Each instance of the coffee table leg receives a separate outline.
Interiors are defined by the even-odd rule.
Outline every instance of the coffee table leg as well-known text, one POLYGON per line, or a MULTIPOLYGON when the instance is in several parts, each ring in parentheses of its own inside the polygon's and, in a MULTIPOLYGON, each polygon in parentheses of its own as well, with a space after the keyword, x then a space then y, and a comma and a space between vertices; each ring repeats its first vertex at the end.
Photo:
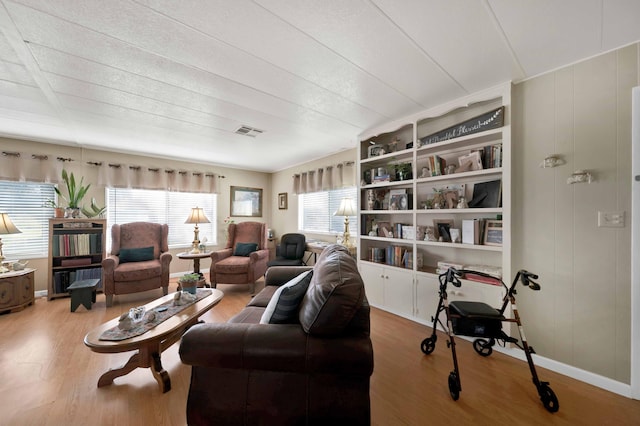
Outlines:
POLYGON ((98 383, 98 387, 106 386, 112 384, 114 379, 125 375, 136 369, 140 364, 140 357, 139 353, 135 353, 128 361, 125 365, 119 368, 115 369, 111 369, 105 373, 99 378, 98 383))
POLYGON ((171 390, 171 383, 169 375, 167 371, 163 367, 161 363, 161 358, 160 353, 153 353, 151 355, 153 359, 151 370, 154 377, 160 386, 163 393, 165 393, 171 390))

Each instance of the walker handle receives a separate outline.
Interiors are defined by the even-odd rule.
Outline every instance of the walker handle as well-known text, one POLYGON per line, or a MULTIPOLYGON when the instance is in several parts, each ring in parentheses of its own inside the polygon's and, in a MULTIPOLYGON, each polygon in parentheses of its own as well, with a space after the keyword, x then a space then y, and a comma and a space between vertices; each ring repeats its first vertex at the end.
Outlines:
POLYGON ((541 289, 541 286, 537 283, 532 280, 534 279, 538 279, 538 275, 533 273, 531 273, 525 270, 520 270, 522 271, 519 271, 523 285, 527 286, 532 289, 532 290, 537 291, 541 289))
POLYGON ((461 287, 461 282, 458 277, 462 275, 462 274, 452 267, 451 267, 447 270, 446 275, 446 281, 450 282, 451 283, 456 287, 461 287))

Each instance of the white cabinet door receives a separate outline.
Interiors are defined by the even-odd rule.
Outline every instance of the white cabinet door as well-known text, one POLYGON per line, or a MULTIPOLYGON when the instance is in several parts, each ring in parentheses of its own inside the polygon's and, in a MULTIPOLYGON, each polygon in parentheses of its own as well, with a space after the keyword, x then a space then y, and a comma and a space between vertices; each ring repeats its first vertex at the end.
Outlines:
POLYGON ((361 262, 359 264, 360 273, 364 283, 366 295, 370 305, 384 309, 384 288, 383 284, 384 278, 383 267, 369 263, 361 262))
POLYGON ((387 309, 396 314, 407 317, 413 317, 413 272, 410 270, 405 270, 398 268, 384 268, 384 299, 387 309))
POLYGON ((432 322, 432 317, 435 315, 439 299, 439 282, 437 276, 433 275, 429 276, 421 274, 417 274, 416 279, 416 297, 415 316, 420 319, 430 322, 432 322))

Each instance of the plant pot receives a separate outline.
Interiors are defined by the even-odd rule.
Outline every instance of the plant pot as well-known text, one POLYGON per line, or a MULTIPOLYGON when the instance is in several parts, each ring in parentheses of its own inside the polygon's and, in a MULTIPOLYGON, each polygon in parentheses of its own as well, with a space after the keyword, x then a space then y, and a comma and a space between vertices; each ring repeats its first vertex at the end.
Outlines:
MULTIPOLYGON (((196 294, 197 290, 197 287, 194 285, 190 287, 182 287, 182 291, 184 291, 192 294, 196 294)), ((193 284, 188 284, 191 285, 193 284)))
POLYGON ((67 207, 65 210, 64 217, 67 218, 79 218, 80 216, 80 209, 78 208, 73 208, 67 207))
POLYGON ((54 217, 57 218, 64 218, 65 216, 65 209, 61 208, 55 208, 54 211, 54 217))

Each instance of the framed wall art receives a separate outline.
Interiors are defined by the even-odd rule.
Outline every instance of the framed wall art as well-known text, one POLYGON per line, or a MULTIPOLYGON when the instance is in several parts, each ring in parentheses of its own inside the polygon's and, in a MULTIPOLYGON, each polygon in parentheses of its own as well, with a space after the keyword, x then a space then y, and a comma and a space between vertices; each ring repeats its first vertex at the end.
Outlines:
POLYGON ((288 195, 285 191, 285 193, 279 193, 278 196, 278 208, 281 210, 286 210, 288 207, 288 195))
POLYGON ((262 188, 252 188, 231 186, 230 193, 230 216, 258 217, 262 216, 262 188))

